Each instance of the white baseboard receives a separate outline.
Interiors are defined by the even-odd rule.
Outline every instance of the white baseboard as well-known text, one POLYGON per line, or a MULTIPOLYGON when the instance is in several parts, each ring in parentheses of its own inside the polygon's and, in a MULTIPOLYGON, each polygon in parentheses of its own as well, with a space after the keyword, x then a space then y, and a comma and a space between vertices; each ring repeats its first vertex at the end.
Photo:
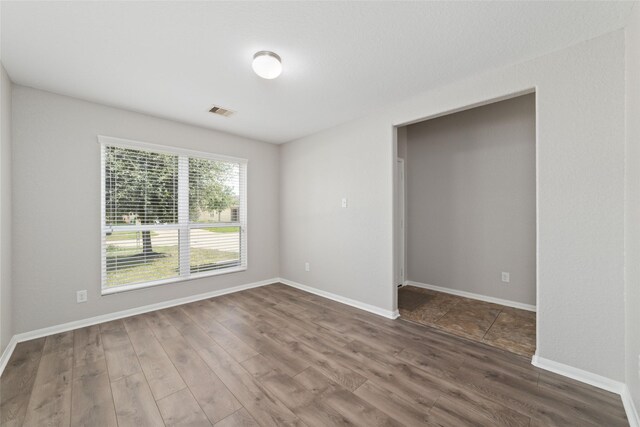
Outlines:
POLYGON ((512 301, 463 291, 417 282, 407 280, 404 284, 436 291, 454 295, 487 302, 530 311, 536 312, 536 306, 512 301))
POLYGON ((617 381, 574 367, 540 357, 537 354, 532 357, 532 364, 537 367, 581 382, 613 393, 620 395, 630 427, 640 427, 638 414, 628 388, 625 383, 617 381))
POLYGON ((393 311, 384 309, 365 303, 328 292, 292 281, 284 278, 280 278, 279 281, 284 284, 322 297, 326 298, 378 315, 391 319, 395 319, 399 317, 399 313, 398 310, 393 311))
POLYGON ((557 374, 562 375, 593 386, 607 391, 621 395, 625 384, 587 371, 564 364, 540 357, 536 353, 532 358, 532 364, 537 367, 557 374))
POLYGON ((0 357, 0 376, 5 368, 18 342, 15 334, 10 340, 5 349, 0 357))
POLYGON ((623 392, 621 396, 624 407, 630 427, 640 427, 640 417, 636 408, 628 387, 625 384, 623 392))
POLYGON ((199 294, 134 308, 66 323, 14 335, 0 358, 0 375, 1 375, 17 343, 93 325, 132 316, 201 300, 263 286, 279 282, 280 278, 274 278, 266 280, 199 294))

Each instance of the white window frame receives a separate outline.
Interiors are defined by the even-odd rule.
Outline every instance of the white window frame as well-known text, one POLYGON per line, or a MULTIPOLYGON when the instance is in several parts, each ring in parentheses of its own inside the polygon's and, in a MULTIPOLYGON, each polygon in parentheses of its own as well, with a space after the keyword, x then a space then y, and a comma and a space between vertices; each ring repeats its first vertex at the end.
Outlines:
POLYGON ((234 157, 131 140, 99 135, 98 140, 101 156, 101 294, 106 295, 172 283, 244 271, 248 269, 247 202, 247 178, 248 160, 234 157), (107 279, 106 232, 132 231, 132 226, 106 226, 106 196, 105 191, 106 179, 105 147, 117 147, 178 156, 178 224, 145 225, 135 226, 135 231, 142 231, 164 229, 178 229, 180 246, 179 275, 176 277, 108 288, 106 286, 107 279), (189 200, 188 161, 189 157, 236 163, 240 165, 239 178, 239 217, 237 222, 224 222, 192 223, 189 219, 189 200), (203 272, 191 273, 190 268, 190 230, 200 228, 211 228, 212 226, 219 227, 239 227, 240 233, 240 265, 203 272))

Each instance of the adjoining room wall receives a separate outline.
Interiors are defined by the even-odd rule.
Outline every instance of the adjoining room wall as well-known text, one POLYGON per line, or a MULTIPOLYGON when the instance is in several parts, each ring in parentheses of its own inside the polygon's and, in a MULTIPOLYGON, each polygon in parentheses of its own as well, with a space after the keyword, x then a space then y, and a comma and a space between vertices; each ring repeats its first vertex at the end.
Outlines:
POLYGON ((278 277, 278 208, 278 148, 274 145, 88 102, 20 86, 14 86, 13 105, 14 260, 14 330, 18 333, 169 300, 278 277), (248 271, 226 274, 100 297, 101 246, 100 241, 100 153, 97 134, 215 153, 248 159, 248 271), (88 303, 76 304, 76 290, 88 289, 88 303))
POLYGON ((625 194, 626 198, 625 215, 625 232, 626 312, 626 381, 637 410, 640 410, 640 258, 640 4, 636 4, 626 28, 626 120, 627 140, 626 177, 625 194))
POLYGON ((388 310, 395 310, 393 277, 394 171, 395 153, 393 128, 492 100, 535 89, 537 106, 538 275, 538 356, 619 381, 624 381, 624 141, 624 31, 620 30, 535 59, 491 71, 429 91, 361 119, 285 144, 281 149, 281 276, 326 292, 330 292, 388 310), (341 208, 340 198, 349 196, 349 208, 341 208), (311 262, 311 271, 305 272, 304 261, 311 262))
POLYGON ((536 303, 536 270, 535 113, 535 94, 530 94, 407 126, 406 180, 407 184, 407 280, 532 305, 536 303), (501 282, 501 271, 510 273, 510 283, 501 282))
POLYGON ((11 176, 12 164, 11 159, 12 133, 11 129, 12 105, 12 84, 3 66, 0 63, 0 201, 0 354, 4 351, 13 334, 12 317, 13 312, 12 297, 12 199, 12 183, 11 176))

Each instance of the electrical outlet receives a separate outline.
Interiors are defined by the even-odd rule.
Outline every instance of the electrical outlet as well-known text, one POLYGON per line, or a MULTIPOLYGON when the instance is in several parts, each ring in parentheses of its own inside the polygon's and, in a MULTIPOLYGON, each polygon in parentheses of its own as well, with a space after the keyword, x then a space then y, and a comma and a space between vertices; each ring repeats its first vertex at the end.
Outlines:
POLYGON ((348 206, 348 199, 345 197, 343 198, 342 199, 341 207, 343 208, 347 208, 348 206))
POLYGON ((309 262, 306 262, 305 265, 305 271, 309 272, 310 270, 310 266, 309 262))
POLYGON ((76 295, 77 299, 77 303, 82 303, 87 302, 87 290, 79 290, 81 291, 77 291, 76 295))
POLYGON ((501 274, 501 278, 502 282, 507 283, 511 282, 510 281, 510 273, 508 272, 502 272, 501 274))

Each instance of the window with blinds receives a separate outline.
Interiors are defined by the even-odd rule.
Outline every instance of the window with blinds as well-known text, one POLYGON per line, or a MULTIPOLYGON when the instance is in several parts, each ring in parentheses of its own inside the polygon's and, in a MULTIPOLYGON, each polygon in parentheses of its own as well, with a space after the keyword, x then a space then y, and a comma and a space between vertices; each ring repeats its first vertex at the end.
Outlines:
POLYGON ((141 143, 101 136, 102 182, 102 288, 103 294, 144 287, 204 276, 245 270, 247 265, 246 206, 246 160, 141 143))

